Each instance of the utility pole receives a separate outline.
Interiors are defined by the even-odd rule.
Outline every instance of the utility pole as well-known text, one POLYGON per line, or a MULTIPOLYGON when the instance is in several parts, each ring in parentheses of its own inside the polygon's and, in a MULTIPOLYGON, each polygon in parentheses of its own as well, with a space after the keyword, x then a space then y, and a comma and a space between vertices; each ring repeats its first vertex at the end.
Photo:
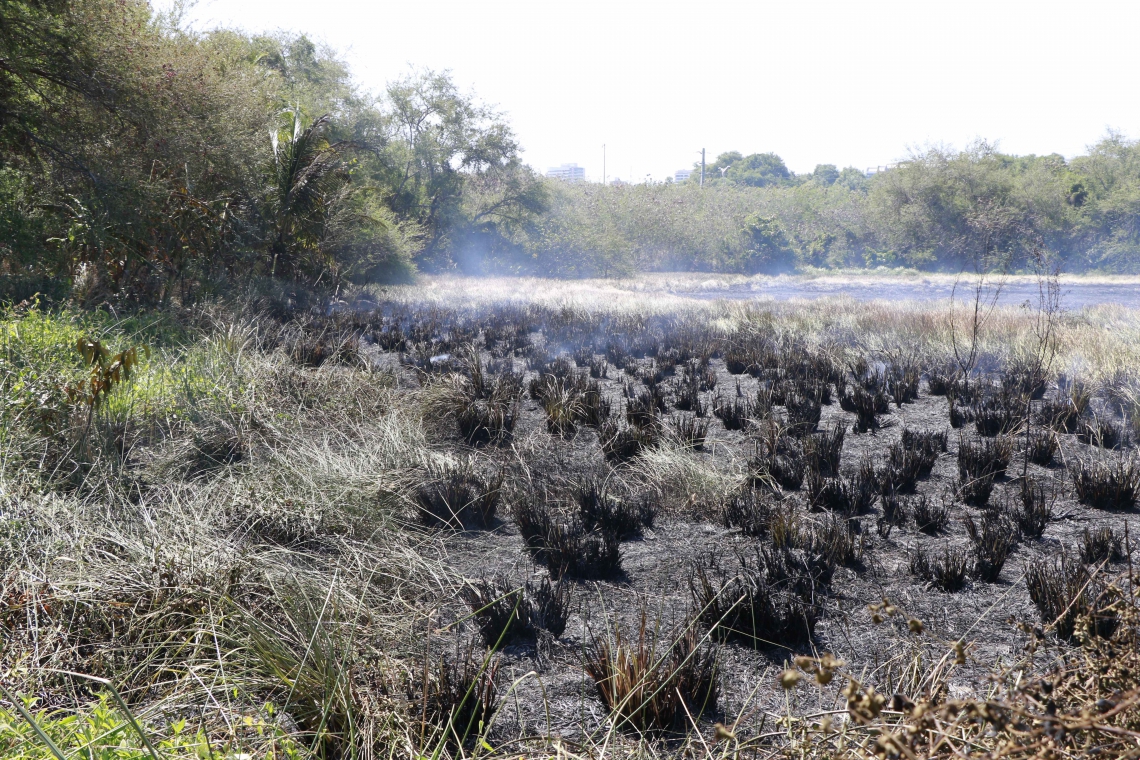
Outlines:
POLYGON ((702 148, 701 153, 701 168, 700 183, 700 187, 703 187, 705 176, 705 150, 706 149, 702 148))
POLYGON ((606 183, 606 146, 607 145, 603 144, 603 183, 602 181, 603 187, 606 183))

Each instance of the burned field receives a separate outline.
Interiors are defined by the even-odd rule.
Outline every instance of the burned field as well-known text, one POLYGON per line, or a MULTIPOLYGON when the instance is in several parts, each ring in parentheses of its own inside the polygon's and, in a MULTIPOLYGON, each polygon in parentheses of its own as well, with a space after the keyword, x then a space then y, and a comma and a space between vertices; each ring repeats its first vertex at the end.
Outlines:
MULTIPOLYGON (((141 734, 170 756, 217 753, 302 757, 564 755, 861 757, 1082 756, 1090 745, 1126 755, 1140 733, 1140 619, 1132 592, 1133 527, 1140 467, 1136 445, 1140 322, 1132 312, 1104 307, 1070 315, 1000 307, 980 327, 936 304, 882 305, 836 301, 748 304, 658 298, 606 289, 594 299, 560 285, 526 299, 441 289, 431 299, 424 288, 365 293, 325 314, 286 309, 190 315, 193 341, 149 354, 108 329, 95 344, 142 359, 103 396, 35 395, 31 413, 9 419, 1 462, 0 686, 33 701, 37 723, 67 747, 84 746, 75 726, 118 725, 147 757, 141 734)), ((83 381, 102 369, 74 351, 84 325, 32 310, 8 316, 8 353, 31 387, 51 389, 59 372, 83 381)), ((28 721, 4 695, 0 715, 17 752, 45 754, 28 721)))
POLYGON ((782 715, 811 715, 797 730, 858 719, 863 707, 878 716, 888 699, 900 721, 909 706, 992 697, 995 673, 1045 674, 1092 631, 1110 632, 1118 615, 1113 581, 1131 565, 1130 524, 1140 479, 1126 404, 1108 388, 1067 377, 1024 355, 986 356, 983 372, 934 349, 871 350, 826 334, 800 334, 765 316, 730 331, 693 317, 501 306, 458 312, 388 306, 348 327, 376 346, 373 358, 425 397, 426 421, 435 444, 453 455, 408 500, 409 521, 446 535, 447 567, 465 580, 457 598, 443 599, 424 627, 449 668, 482 673, 472 692, 487 699, 480 715, 459 712, 465 732, 490 724, 491 744, 539 734, 590 747, 616 735, 686 742, 720 722, 737 742, 763 743, 782 715))

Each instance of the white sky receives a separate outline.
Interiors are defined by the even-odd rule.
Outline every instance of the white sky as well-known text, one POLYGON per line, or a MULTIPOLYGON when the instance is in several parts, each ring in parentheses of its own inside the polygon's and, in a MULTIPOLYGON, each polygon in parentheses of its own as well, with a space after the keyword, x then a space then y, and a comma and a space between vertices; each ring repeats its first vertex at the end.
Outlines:
POLYGON ((524 148, 526 161, 540 170, 569 161, 585 167, 590 178, 601 178, 604 143, 609 177, 660 179, 692 164, 705 146, 710 162, 722 151, 777 152, 794 172, 810 172, 818 162, 867 167, 897 161, 912 149, 939 142, 959 148, 979 136, 997 142, 1004 152, 1076 155, 1112 127, 1132 137, 1140 133, 1140 60, 1135 36, 1140 28, 1140 2, 967 0, 722 2, 480 0, 424 0, 398 3, 362 0, 199 0, 187 15, 195 29, 225 26, 254 31, 299 30, 338 49, 365 88, 377 91, 413 66, 452 70, 456 83, 505 111, 524 148))

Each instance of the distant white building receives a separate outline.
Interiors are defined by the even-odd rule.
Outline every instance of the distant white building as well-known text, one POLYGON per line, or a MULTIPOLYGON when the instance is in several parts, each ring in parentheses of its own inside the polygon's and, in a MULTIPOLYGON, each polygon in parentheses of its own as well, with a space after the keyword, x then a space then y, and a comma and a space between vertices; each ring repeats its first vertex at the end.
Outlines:
POLYGON ((868 178, 882 172, 892 170, 898 167, 898 163, 894 163, 883 166, 869 167, 863 172, 868 178))
POLYGON ((674 177, 674 181, 677 183, 681 183, 686 182, 690 177, 693 171, 686 169, 680 169, 675 172, 674 177))
POLYGON ((584 182, 586 178, 584 168, 579 166, 575 163, 570 163, 555 167, 549 168, 546 173, 546 177, 573 183, 580 182, 584 182))

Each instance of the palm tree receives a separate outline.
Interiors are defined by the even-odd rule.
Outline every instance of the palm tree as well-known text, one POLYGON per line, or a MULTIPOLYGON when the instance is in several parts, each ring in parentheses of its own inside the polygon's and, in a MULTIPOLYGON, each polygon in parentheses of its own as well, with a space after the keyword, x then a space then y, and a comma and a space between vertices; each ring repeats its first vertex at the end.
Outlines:
POLYGON ((308 128, 302 128, 302 115, 299 107, 282 112, 291 118, 290 130, 270 131, 274 157, 275 185, 271 197, 272 238, 270 245, 272 256, 271 273, 290 276, 317 275, 316 269, 324 269, 321 246, 330 212, 344 196, 349 182, 343 155, 352 145, 342 141, 330 143, 327 136, 331 122, 331 114, 320 115, 308 128))

